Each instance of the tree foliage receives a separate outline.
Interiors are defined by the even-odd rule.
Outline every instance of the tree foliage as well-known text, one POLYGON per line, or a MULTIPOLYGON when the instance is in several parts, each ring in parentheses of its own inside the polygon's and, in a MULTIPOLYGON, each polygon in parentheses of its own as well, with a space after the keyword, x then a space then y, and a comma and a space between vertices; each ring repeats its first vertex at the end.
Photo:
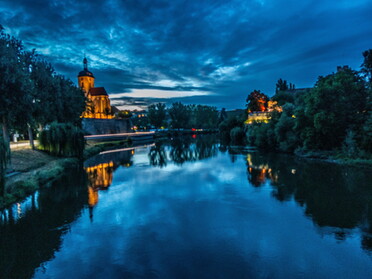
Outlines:
POLYGON ((309 90, 298 92, 283 91, 286 86, 284 81, 280 79, 277 84, 277 92, 273 98, 283 109, 283 113, 273 112, 269 123, 257 123, 248 126, 247 139, 248 143, 262 148, 287 152, 293 152, 297 150, 338 150, 349 157, 371 153, 372 136, 371 90, 369 85, 371 65, 372 51, 370 50, 363 53, 364 59, 362 75, 346 66, 338 68, 337 72, 324 77, 320 76, 314 87, 309 90))
POLYGON ((5 183, 5 174, 8 164, 10 160, 10 151, 2 136, 0 134, 0 196, 2 196, 4 195, 5 183))
POLYGON ((372 81, 372 49, 370 49, 363 52, 363 54, 364 60, 361 66, 361 71, 367 79, 367 80, 371 85, 372 81))
POLYGON ((40 147, 51 154, 56 156, 71 157, 75 157, 82 158, 84 146, 84 134, 82 130, 78 127, 70 123, 60 123, 54 122, 41 132, 39 140, 40 142, 40 147))
POLYGON ((293 90, 295 89, 295 85, 291 83, 287 84, 289 83, 287 81, 280 78, 276 84, 276 88, 275 92, 277 93, 281 91, 293 90))
POLYGON ((172 104, 168 111, 171 121, 171 127, 175 129, 185 128, 189 128, 189 123, 191 112, 190 108, 186 105, 183 104, 179 102, 177 102, 172 104))
POLYGON ((2 128, 3 139, 5 140, 5 144, 9 147, 9 129, 20 131, 27 131, 31 142, 33 138, 32 131, 39 127, 43 127, 53 122, 66 123, 71 123, 80 127, 80 117, 85 108, 85 98, 83 92, 74 85, 72 81, 60 75, 56 74, 52 66, 44 60, 39 58, 35 51, 28 51, 24 49, 22 42, 5 33, 0 25, 0 91, 2 95, 2 102, 0 102, 0 121, 2 128))
POLYGON ((267 96, 259 90, 253 90, 248 96, 246 100, 247 104, 247 109, 251 112, 263 112, 267 110, 267 103, 269 99, 268 96, 267 96))
POLYGON ((166 116, 166 105, 162 103, 156 103, 158 104, 153 104, 148 107, 148 117, 149 123, 157 128, 159 128, 162 126, 163 126, 166 116))
POLYGON ((196 128, 200 128, 207 129, 216 128, 218 124, 218 112, 216 107, 209 106, 203 105, 195 105, 197 106, 192 106, 190 107, 192 112, 191 127, 192 126, 196 128))

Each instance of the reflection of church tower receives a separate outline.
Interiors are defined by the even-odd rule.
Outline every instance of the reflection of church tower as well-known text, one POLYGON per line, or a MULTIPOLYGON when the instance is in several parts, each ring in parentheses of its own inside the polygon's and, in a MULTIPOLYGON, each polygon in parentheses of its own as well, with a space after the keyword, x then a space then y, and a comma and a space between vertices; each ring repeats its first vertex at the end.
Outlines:
POLYGON ((78 84, 80 88, 84 91, 85 96, 87 99, 87 106, 85 111, 83 114, 83 118, 113 119, 112 112, 109 97, 104 87, 94 87, 95 78, 92 72, 88 71, 88 60, 84 57, 83 63, 84 67, 83 71, 80 71, 78 75, 78 84))
POLYGON ((98 165, 85 168, 86 172, 87 172, 89 184, 88 189, 88 203, 91 207, 95 206, 98 202, 98 190, 107 189, 111 185, 113 178, 114 164, 111 160, 111 162, 98 164, 98 165))

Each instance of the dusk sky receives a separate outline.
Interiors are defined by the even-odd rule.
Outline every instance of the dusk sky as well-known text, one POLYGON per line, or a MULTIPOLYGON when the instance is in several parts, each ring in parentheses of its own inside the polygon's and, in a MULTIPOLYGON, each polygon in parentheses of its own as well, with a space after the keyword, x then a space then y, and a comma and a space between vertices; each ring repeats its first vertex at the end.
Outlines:
POLYGON ((123 108, 139 108, 149 103, 161 101, 169 103, 176 101, 214 105, 220 108, 244 108, 247 95, 254 89, 259 89, 270 96, 274 93, 276 82, 280 77, 293 83, 299 88, 313 86, 319 75, 326 75, 335 71, 337 65, 348 65, 358 71, 362 61, 362 51, 372 48, 372 0, 366 0, 312 0, 241 0, 237 1, 217 0, 182 0, 163 1, 159 0, 61 1, 0 0, 0 23, 8 33, 23 41, 28 49, 34 48, 51 62, 57 71, 76 82, 78 72, 83 69, 82 61, 85 53, 89 62, 89 69, 96 76, 96 86, 104 86, 109 93, 113 104, 123 108))

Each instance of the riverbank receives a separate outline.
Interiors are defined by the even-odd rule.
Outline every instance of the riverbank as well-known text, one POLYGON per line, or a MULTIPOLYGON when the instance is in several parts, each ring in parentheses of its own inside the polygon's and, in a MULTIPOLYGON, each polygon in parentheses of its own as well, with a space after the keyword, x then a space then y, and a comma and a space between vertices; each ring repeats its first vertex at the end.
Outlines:
POLYGON ((294 155, 295 156, 306 159, 313 160, 318 160, 326 162, 331 163, 348 166, 363 167, 372 168, 372 159, 362 158, 351 158, 341 154, 341 153, 333 151, 310 151, 306 152, 295 152, 294 155))
MULTIPOLYGON (((29 146, 25 145, 20 148, 12 149, 11 162, 11 166, 6 176, 5 191, 4 197, 0 197, 0 209, 5 208, 16 202, 22 201, 22 200, 42 187, 47 187, 47 185, 60 178, 67 169, 79 167, 79 160, 76 158, 62 158, 49 155, 45 152, 38 150, 32 150, 29 146)), ((101 152, 119 147, 127 147, 132 143, 126 139, 121 141, 101 142, 95 142, 93 141, 86 144, 84 152, 84 160, 101 152)))
POLYGON ((22 200, 42 187, 46 186, 57 179, 69 168, 78 167, 78 160, 75 158, 59 158, 48 155, 41 151, 26 149, 16 150, 12 152, 12 171, 6 177, 4 197, 0 197, 0 209, 7 207, 14 203, 22 200))

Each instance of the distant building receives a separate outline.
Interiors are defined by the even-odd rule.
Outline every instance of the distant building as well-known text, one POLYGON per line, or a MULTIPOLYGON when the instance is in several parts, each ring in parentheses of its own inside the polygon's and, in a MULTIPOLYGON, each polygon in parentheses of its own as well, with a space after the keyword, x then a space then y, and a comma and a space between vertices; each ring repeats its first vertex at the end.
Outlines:
POLYGON ((245 120, 245 124, 250 124, 259 122, 260 123, 268 123, 271 118, 271 113, 275 111, 280 112, 282 112, 282 107, 278 105, 276 101, 269 100, 267 103, 267 106, 266 111, 260 111, 248 112, 248 117, 246 121, 245 120))
POLYGON ((84 118, 113 119, 111 104, 110 106, 110 100, 108 95, 104 87, 94 87, 94 83, 95 79, 93 73, 88 70, 88 62, 86 58, 84 58, 83 63, 84 67, 83 71, 79 72, 78 77, 78 83, 79 87, 83 90, 87 99, 87 104, 86 109, 82 116, 84 118))

